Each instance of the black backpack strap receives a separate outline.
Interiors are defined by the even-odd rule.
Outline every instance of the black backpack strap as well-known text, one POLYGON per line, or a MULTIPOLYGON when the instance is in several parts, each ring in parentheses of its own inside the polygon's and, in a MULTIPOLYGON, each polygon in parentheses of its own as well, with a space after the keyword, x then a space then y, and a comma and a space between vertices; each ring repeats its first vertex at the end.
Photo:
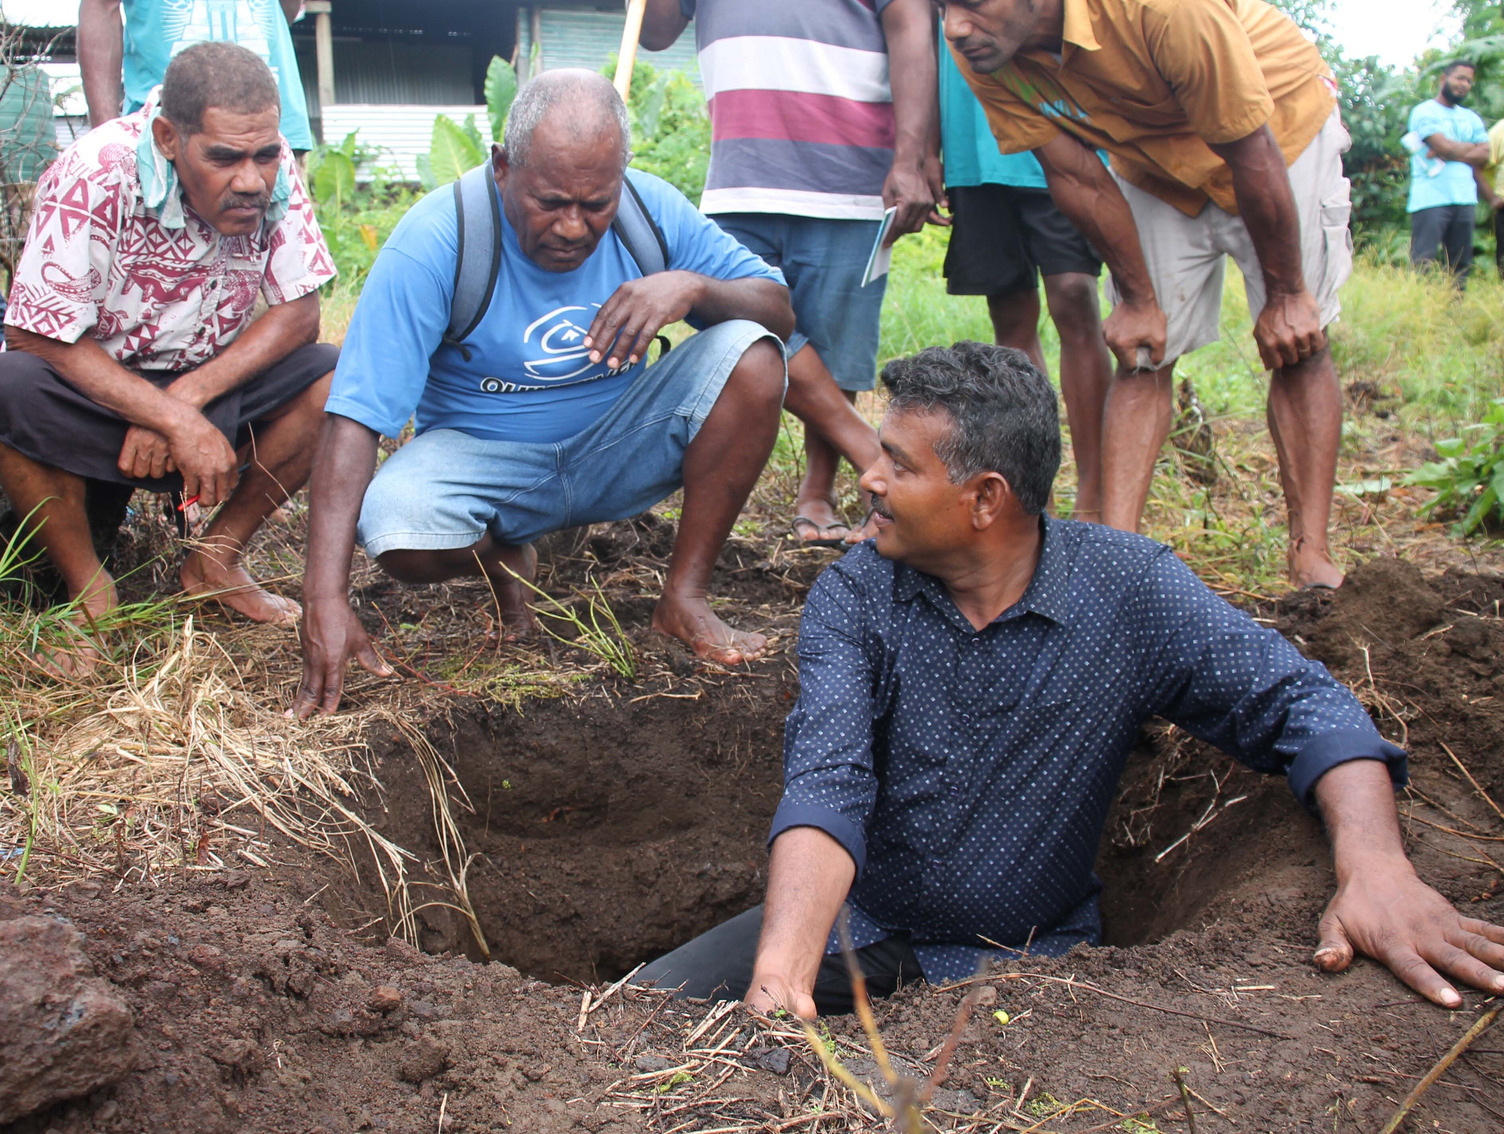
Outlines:
POLYGON ((494 293, 501 259, 501 221, 499 201, 494 188, 490 164, 486 162, 466 172, 454 184, 458 231, 457 240, 458 249, 450 321, 442 341, 458 348, 468 356, 463 340, 474 331, 488 307, 494 293))
POLYGON ((661 230, 646 208, 630 178, 624 175, 621 199, 612 227, 644 276, 667 270, 669 263, 669 249, 661 230))

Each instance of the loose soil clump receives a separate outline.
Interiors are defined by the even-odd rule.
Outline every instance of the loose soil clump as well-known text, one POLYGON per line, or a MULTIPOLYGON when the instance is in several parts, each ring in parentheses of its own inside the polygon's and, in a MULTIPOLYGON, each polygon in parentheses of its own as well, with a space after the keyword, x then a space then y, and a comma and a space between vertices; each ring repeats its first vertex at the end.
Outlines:
MULTIPOLYGON (((467 890, 493 963, 485 964, 467 918, 437 904, 418 911, 422 951, 384 937, 385 898, 363 863, 356 875, 313 860, 298 870, 201 876, 153 889, 96 884, 0 897, 0 918, 64 917, 84 933, 87 957, 133 1013, 134 1069, 119 1082, 16 1123, 23 1134, 99 1131, 633 1131, 876 1130, 884 1125, 827 1075, 794 1028, 607 982, 760 898, 767 824, 777 800, 781 724, 798 686, 788 651, 738 674, 714 678, 646 637, 647 605, 623 617, 645 664, 638 684, 596 678, 569 695, 511 710, 460 700, 426 731, 470 802, 454 811, 468 853, 467 890)), ((1424 1003, 1371 961, 1330 977, 1310 967, 1317 920, 1334 884, 1323 833, 1281 782, 1254 775, 1174 728, 1146 728, 1104 832, 1098 863, 1107 946, 1053 960, 1022 957, 988 976, 996 992, 962 1030, 948 1078, 927 1117, 940 1130, 1182 1130, 1192 1112, 1200 1129, 1374 1131, 1479 1014, 1480 993, 1454 1013, 1424 1003)), ((1375 560, 1355 570, 1340 592, 1301 592, 1258 613, 1353 686, 1387 736, 1409 746, 1414 787, 1400 799, 1408 847, 1423 877, 1470 915, 1504 922, 1504 819, 1489 801, 1504 798, 1503 579, 1453 572, 1431 579, 1399 560, 1375 560)), ((1489 1031, 1420 1099, 1408 1128, 1473 1132, 1504 1127, 1504 1042, 1489 1031)), ((432 865, 442 858, 422 774, 397 735, 376 740, 383 798, 367 800, 369 820, 432 865)), ((878 1024, 900 1070, 927 1076, 967 989, 914 987, 877 1006, 878 1024)), ((800 589, 814 571, 752 560, 732 568, 716 593, 737 595, 736 617, 777 616, 788 647, 800 589)), ((826 1045, 859 1079, 879 1078, 870 1043, 852 1017, 827 1021, 826 1045)))

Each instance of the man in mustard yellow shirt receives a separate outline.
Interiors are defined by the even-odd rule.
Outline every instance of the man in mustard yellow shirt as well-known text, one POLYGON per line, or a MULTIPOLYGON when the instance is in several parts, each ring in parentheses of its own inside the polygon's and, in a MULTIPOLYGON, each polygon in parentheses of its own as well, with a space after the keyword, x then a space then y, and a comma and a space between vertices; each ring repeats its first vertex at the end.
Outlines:
POLYGON ((1481 200, 1487 204, 1491 212, 1496 240, 1496 263, 1501 279, 1504 279, 1504 118, 1488 130, 1489 162, 1477 175, 1481 200))
POLYGON ((1260 357, 1272 373, 1267 416, 1279 455, 1290 526, 1289 573, 1296 586, 1337 586, 1344 578, 1329 556, 1327 532, 1341 425, 1341 393, 1324 331, 1340 310, 1338 289, 1351 272, 1350 199, 1340 160, 1350 141, 1336 112, 1336 85, 1315 48, 1288 18, 1261 0, 944 0, 944 31, 963 74, 982 102, 1002 152, 1034 151, 1058 206, 1101 253, 1112 272, 1114 309, 1103 330, 1121 365, 1109 395, 1103 426, 1103 520, 1119 529, 1137 529, 1171 419, 1172 370, 1177 357, 1217 339, 1225 255, 1232 255, 1243 269, 1260 357), (1111 154, 1110 172, 1094 154, 1099 147, 1111 154))

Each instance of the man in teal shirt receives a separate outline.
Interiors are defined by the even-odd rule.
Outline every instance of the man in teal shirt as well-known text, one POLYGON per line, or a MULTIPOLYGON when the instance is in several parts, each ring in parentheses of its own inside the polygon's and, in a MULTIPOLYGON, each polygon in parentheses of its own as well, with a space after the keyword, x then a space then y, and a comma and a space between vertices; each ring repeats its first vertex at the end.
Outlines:
POLYGON ((1038 277, 1043 276, 1046 301, 1060 340, 1060 383, 1067 411, 1079 483, 1071 517, 1096 522, 1101 520, 1101 420, 1114 366, 1102 332, 1098 286, 1102 260, 1052 201, 1041 166, 1031 153, 1001 154, 982 107, 957 68, 950 51, 939 51, 939 85, 945 189, 953 223, 944 266, 949 295, 986 295, 996 343, 1024 351, 1037 368, 1048 375, 1038 332, 1040 317, 1038 277))
POLYGON ((151 90, 161 82, 168 64, 179 51, 197 41, 229 41, 251 50, 265 61, 276 79, 281 97, 281 133, 297 153, 312 149, 314 144, 289 26, 301 13, 304 0, 79 0, 77 48, 91 127, 141 108, 151 90))
POLYGON ((1490 156, 1487 132, 1479 115, 1461 105, 1473 87, 1475 72, 1472 62, 1457 60, 1448 63, 1443 71, 1437 96, 1414 107, 1409 118, 1411 179, 1408 206, 1412 230, 1410 256, 1413 266, 1435 263, 1441 253, 1460 288, 1465 286, 1473 258, 1473 238, 1479 183, 1490 156))

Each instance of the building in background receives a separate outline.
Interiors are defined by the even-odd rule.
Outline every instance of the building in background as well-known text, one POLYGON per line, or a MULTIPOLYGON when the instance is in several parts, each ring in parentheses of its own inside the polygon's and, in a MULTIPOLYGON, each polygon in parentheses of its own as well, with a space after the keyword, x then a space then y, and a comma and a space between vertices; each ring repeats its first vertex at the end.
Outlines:
MULTIPOLYGON (((492 56, 511 59, 524 79, 530 70, 577 66, 601 69, 619 46, 625 16, 621 0, 553 0, 535 5, 502 0, 306 0, 304 17, 292 26, 294 45, 315 136, 333 144, 355 131, 363 147, 379 151, 378 165, 416 181, 416 155, 428 152, 435 116, 442 113, 461 123, 469 113, 485 123, 483 80, 492 56)), ((8 22, 33 29, 32 37, 47 48, 46 70, 55 97, 54 123, 61 146, 88 128, 73 43, 77 0, 0 0, 0 15, 8 22)), ((656 67, 696 72, 692 40, 688 37, 667 52, 642 52, 638 58, 656 67)))

